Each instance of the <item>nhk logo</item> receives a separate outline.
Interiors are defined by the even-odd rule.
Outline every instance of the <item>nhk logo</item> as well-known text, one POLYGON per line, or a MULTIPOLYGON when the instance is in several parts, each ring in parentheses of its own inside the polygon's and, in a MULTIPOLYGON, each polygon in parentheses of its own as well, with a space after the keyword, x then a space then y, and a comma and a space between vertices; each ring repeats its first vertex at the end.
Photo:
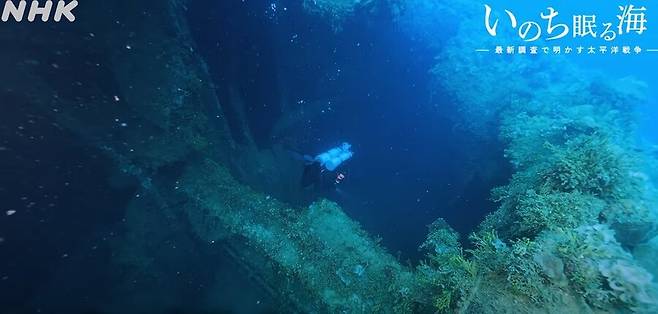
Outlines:
POLYGON ((75 16, 72 11, 77 7, 79 1, 65 1, 61 0, 57 2, 56 6, 54 5, 54 1, 39 1, 35 0, 31 2, 28 11, 28 1, 22 0, 18 1, 12 0, 6 0, 2 12, 1 21, 6 22, 10 20, 10 17, 17 22, 22 22, 27 12, 27 21, 34 22, 39 15, 42 22, 48 22, 52 14, 53 21, 58 22, 62 21, 62 17, 66 18, 69 22, 75 21, 75 16))

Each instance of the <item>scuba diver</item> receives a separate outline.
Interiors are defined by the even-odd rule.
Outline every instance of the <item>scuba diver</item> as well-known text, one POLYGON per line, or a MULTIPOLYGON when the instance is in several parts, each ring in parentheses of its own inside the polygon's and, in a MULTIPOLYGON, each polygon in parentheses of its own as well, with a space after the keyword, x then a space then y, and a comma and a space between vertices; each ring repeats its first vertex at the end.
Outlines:
POLYGON ((346 176, 345 172, 338 169, 344 162, 350 159, 353 155, 350 144, 345 142, 339 146, 331 149, 314 157, 308 156, 304 156, 305 164, 301 180, 301 186, 306 189, 312 188, 321 192, 330 192, 337 191, 338 185, 342 183, 346 176))

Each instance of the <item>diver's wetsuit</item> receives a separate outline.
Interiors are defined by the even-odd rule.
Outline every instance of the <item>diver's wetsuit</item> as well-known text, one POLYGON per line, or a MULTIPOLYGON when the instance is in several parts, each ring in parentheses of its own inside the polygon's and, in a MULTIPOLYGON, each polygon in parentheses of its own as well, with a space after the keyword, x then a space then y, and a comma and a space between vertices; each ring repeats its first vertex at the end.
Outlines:
POLYGON ((325 197, 335 192, 339 192, 337 185, 341 183, 345 176, 338 168, 346 161, 350 159, 353 155, 350 143, 344 142, 339 146, 335 147, 316 156, 317 157, 304 156, 305 164, 301 180, 301 185, 306 191, 312 193, 307 193, 308 196, 318 193, 325 197))
POLYGON ((332 171, 324 170, 320 162, 314 161, 304 167, 302 177, 301 184, 303 188, 308 189, 312 188, 320 192, 333 192, 338 184, 336 178, 337 174, 341 171, 332 171))

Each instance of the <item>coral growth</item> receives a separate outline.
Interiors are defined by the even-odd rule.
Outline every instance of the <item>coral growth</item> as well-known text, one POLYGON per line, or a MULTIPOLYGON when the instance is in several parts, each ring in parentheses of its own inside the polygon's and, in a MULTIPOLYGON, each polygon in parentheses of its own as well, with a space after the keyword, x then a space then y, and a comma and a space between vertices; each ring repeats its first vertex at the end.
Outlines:
POLYGON ((461 303, 466 302, 475 286, 478 272, 474 262, 465 258, 459 243, 459 235, 446 224, 445 220, 439 219, 430 226, 430 231, 427 239, 420 247, 427 252, 428 259, 416 268, 416 279, 421 288, 416 301, 424 305, 428 308, 441 312, 447 312, 461 303))
MULTIPOLYGON (((532 62, 516 57, 491 59, 485 54, 463 54, 470 47, 486 45, 490 41, 471 25, 479 25, 476 20, 465 19, 439 56, 433 72, 437 79, 437 90, 450 94, 459 104, 461 126, 473 133, 485 137, 496 129, 507 146, 505 152, 515 172, 508 184, 493 190, 492 197, 500 206, 488 216, 471 239, 475 246, 465 258, 473 263, 482 281, 473 302, 469 306, 492 312, 532 312, 538 309, 570 309, 575 312, 598 310, 609 311, 653 311, 656 297, 651 277, 627 250, 654 237, 657 226, 652 184, 644 173, 646 157, 635 149, 634 106, 645 102, 646 84, 632 79, 611 79, 570 66, 566 59, 537 57, 532 62), (497 290, 507 305, 485 297, 495 294, 487 289, 497 290)), ((440 291, 435 295, 442 301, 447 294, 440 291)), ((469 5, 455 0, 458 7, 469 5)), ((449 279, 443 278, 442 284, 448 286, 449 279)))

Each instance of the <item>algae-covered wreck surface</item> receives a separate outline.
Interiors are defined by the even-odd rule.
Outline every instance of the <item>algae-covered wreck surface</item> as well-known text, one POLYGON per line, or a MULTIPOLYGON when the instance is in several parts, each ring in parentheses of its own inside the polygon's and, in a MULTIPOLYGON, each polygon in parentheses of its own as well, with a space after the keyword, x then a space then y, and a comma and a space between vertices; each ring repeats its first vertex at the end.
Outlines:
MULTIPOLYGON (((360 1, 326 0, 220 2, 171 0, 154 3, 131 1, 78 4, 75 23, 12 23, 2 24, 0 142, 2 217, 0 221, 0 313, 653 313, 658 311, 657 269, 658 233, 657 151, 650 127, 656 122, 652 75, 639 70, 637 77, 617 76, 564 56, 505 57, 473 51, 512 35, 489 36, 483 23, 484 4, 458 0, 360 1), (313 156, 334 147, 323 158, 321 165, 313 164, 313 156)), ((648 69, 658 61, 649 56, 639 59, 648 69)))

